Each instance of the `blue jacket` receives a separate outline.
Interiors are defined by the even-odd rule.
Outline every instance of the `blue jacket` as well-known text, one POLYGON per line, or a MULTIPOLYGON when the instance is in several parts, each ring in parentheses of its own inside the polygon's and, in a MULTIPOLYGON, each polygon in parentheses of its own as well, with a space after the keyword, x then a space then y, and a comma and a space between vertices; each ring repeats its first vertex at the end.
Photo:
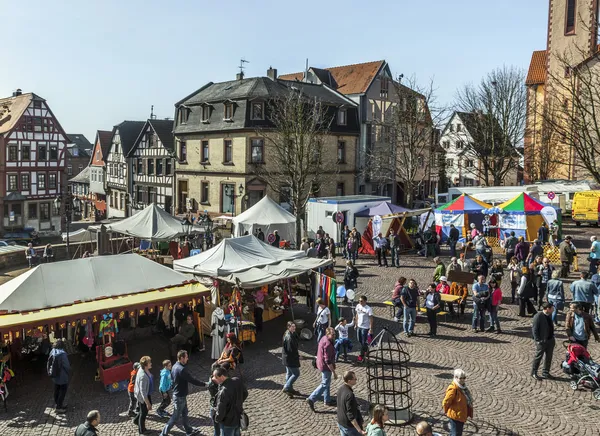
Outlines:
POLYGON ((160 378, 159 391, 162 392, 167 392, 171 389, 172 385, 171 371, 165 368, 163 368, 160 373, 160 378))
POLYGON ((595 284, 590 281, 581 279, 576 281, 575 281, 570 285, 570 289, 573 295, 573 302, 579 302, 594 303, 594 296, 598 294, 598 289, 595 284))
POLYGON ((552 279, 547 282, 547 286, 546 290, 547 292, 547 296, 549 300, 558 301, 564 302, 565 300, 563 282, 557 279, 552 279))
POLYGON ((57 376, 52 378, 53 383, 59 385, 63 385, 68 384, 69 380, 70 364, 67 353, 62 349, 53 348, 50 353, 50 356, 55 356, 54 364, 58 364, 60 369, 57 376))

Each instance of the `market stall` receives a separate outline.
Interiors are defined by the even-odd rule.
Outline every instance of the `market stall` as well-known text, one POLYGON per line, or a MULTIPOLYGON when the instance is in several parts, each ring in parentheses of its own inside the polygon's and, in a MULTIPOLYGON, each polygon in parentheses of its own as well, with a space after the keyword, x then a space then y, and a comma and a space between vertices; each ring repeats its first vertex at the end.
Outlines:
POLYGON ((288 241, 295 245, 296 241, 296 217, 287 211, 266 195, 257 203, 239 215, 232 219, 235 228, 234 233, 235 237, 247 235, 254 235, 256 231, 260 228, 266 236, 271 235, 276 229, 282 241, 288 241))
POLYGON ((545 221, 549 225, 555 218, 558 222, 559 228, 559 234, 562 227, 561 210, 555 207, 546 204, 532 197, 525 193, 520 194, 508 201, 497 206, 502 212, 498 214, 499 220, 500 239, 504 239, 504 233, 514 231, 517 237, 522 236, 528 241, 532 241, 537 238, 537 231, 545 221))
POLYGON ((466 194, 462 194, 461 196, 450 202, 443 205, 435 210, 435 219, 436 231, 441 237, 442 241, 447 239, 450 229, 452 223, 459 231, 463 237, 467 236, 470 225, 474 224, 481 232, 485 215, 481 212, 493 206, 476 199, 466 194))
MULTIPOLYGON (((242 321, 254 321, 254 315, 257 303, 263 306, 262 320, 267 321, 281 315, 284 308, 291 307, 296 277, 312 270, 322 268, 332 261, 327 259, 308 258, 303 251, 281 250, 261 241, 253 235, 225 239, 211 249, 192 257, 174 261, 173 269, 177 271, 213 279, 212 296, 212 303, 205 308, 208 317, 218 308, 224 312, 222 316, 231 315, 226 321, 232 318, 242 321)), ((215 322, 210 322, 213 330, 215 322)), ((220 322, 221 313, 216 322, 220 322)))
MULTIPOLYGON (((143 318, 163 316, 181 306, 195 308, 209 292, 204 286, 184 275, 135 254, 123 255, 94 257, 40 265, 0 286, 0 337, 4 345, 12 349, 13 354, 19 354, 26 344, 34 346, 45 341, 53 342, 57 338, 65 338, 75 346, 83 344, 91 351, 95 350, 99 365, 98 378, 109 391, 125 389, 132 365, 127 353, 127 345, 118 335, 123 326, 136 326, 143 318)), ((196 315, 196 326, 200 325, 196 315)))

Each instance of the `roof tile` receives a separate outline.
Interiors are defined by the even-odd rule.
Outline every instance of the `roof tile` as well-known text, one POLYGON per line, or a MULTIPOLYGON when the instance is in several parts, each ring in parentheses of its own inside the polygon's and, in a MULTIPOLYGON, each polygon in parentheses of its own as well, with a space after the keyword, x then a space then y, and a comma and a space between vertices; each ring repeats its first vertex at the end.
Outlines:
POLYGON ((546 66, 547 64, 547 53, 546 49, 541 51, 534 51, 531 60, 530 65, 525 84, 528 85, 544 84, 546 80, 547 72, 546 66))

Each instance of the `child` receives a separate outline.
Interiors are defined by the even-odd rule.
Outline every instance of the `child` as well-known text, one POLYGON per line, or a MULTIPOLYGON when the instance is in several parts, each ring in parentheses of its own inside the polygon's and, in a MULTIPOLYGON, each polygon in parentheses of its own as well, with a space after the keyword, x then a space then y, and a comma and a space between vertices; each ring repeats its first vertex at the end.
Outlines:
POLYGON ((491 271, 491 277, 495 279, 498 286, 499 287, 501 286, 501 282, 504 274, 503 269, 502 263, 500 259, 495 259, 492 266, 491 271))
POLYGON ((163 368, 160 373, 160 378, 159 391, 161 395, 162 400, 157 410, 157 414, 161 417, 170 417, 171 415, 165 410, 171 402, 170 390, 172 386, 171 370, 172 366, 170 360, 164 360, 162 364, 163 364, 163 368))
POLYGON ((128 415, 131 417, 135 417, 137 413, 139 407, 138 402, 134 394, 134 390, 136 375, 140 367, 139 361, 133 364, 133 369, 130 374, 130 381, 128 386, 129 404, 129 408, 128 415))
POLYGON ((335 328, 339 335, 339 336, 335 343, 334 347, 336 351, 335 360, 337 363, 341 347, 343 349, 344 361, 347 361, 347 354, 348 350, 352 351, 352 344, 349 338, 348 331, 349 328, 355 325, 355 320, 349 324, 348 324, 346 319, 340 316, 339 323, 335 328))

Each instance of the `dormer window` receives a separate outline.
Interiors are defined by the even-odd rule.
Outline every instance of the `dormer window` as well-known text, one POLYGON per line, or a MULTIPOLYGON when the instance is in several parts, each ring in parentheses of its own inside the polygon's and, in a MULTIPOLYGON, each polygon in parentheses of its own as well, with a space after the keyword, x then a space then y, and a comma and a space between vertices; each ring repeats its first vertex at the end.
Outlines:
POLYGON ((338 112, 337 120, 337 124, 341 126, 345 126, 347 123, 347 110, 345 109, 339 109, 338 112))
POLYGON ((224 120, 231 121, 233 117, 233 102, 228 102, 224 103, 224 120))
POLYGON ((251 119, 254 120, 264 120, 264 102, 253 102, 251 106, 251 119))
POLYGON ((189 113, 189 109, 187 107, 183 106, 179 108, 178 113, 178 124, 186 124, 188 120, 189 113))
POLYGON ((208 123, 210 118, 211 111, 211 107, 209 105, 205 105, 203 106, 202 107, 202 122, 204 123, 208 123))

